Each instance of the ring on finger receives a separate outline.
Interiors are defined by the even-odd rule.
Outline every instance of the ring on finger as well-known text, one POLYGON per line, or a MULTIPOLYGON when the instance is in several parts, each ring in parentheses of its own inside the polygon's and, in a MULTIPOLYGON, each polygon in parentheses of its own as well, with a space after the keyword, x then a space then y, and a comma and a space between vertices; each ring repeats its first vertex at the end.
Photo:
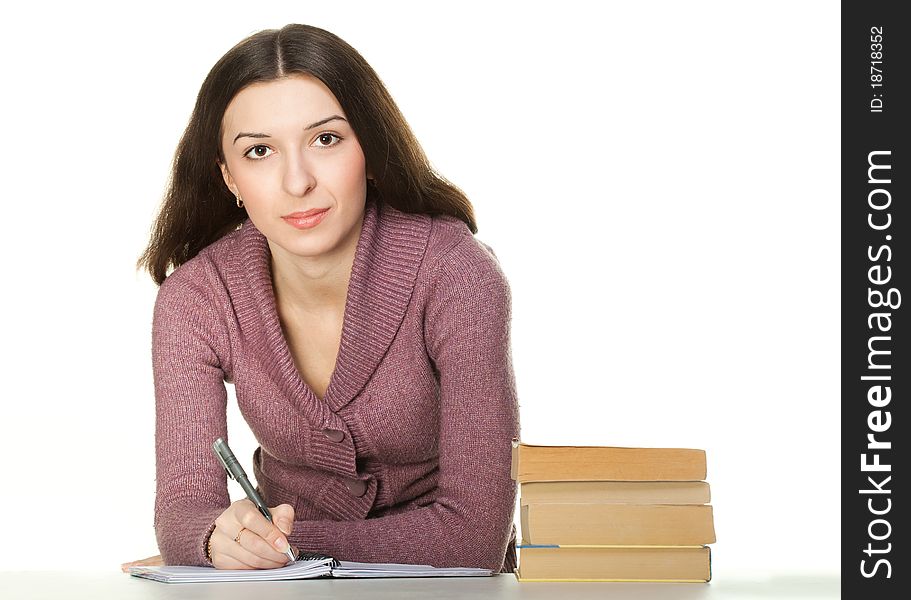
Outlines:
POLYGON ((247 529, 246 527, 242 527, 238 532, 234 538, 235 543, 240 543, 240 537, 243 531, 247 529))

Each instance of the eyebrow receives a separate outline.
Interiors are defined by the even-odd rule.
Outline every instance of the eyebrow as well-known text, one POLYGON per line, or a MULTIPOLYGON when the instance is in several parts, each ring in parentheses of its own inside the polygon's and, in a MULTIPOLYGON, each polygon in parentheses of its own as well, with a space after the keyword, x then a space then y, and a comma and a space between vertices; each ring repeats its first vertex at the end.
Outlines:
MULTIPOLYGON (((334 120, 339 120, 347 122, 345 118, 338 115, 332 115, 308 125, 304 130, 307 131, 334 120)), ((232 146, 240 137, 263 138, 271 137, 269 134, 252 132, 240 132, 234 139, 232 146)))

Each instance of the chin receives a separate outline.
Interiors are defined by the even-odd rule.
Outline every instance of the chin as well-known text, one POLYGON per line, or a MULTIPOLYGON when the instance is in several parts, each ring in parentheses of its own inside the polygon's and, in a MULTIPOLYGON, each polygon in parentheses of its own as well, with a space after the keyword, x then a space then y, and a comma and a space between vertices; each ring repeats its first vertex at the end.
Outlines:
POLYGON ((330 253, 339 246, 339 240, 334 235, 331 240, 326 237, 322 236, 318 238, 314 236, 306 239, 297 238, 287 239, 282 245, 289 253, 299 257, 316 258, 330 253))
POLYGON ((298 231, 286 232, 282 237, 281 244, 289 253, 302 258, 316 258, 337 252, 347 245, 345 232, 340 231, 336 228, 327 228, 318 232, 319 227, 311 231, 298 231))

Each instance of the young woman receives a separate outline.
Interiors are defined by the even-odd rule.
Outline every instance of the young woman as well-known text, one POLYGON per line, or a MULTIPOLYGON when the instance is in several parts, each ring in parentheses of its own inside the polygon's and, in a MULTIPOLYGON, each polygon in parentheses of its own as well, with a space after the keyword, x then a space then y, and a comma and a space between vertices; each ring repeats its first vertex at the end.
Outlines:
POLYGON ((509 284, 491 248, 478 240, 471 204, 459 189, 435 173, 380 78, 359 54, 336 35, 312 26, 295 24, 259 32, 240 42, 216 63, 203 83, 189 123, 177 149, 170 186, 140 264, 160 286, 154 310, 152 348, 156 406, 156 491, 154 523, 162 563, 246 569, 283 567, 287 548, 327 554, 342 560, 479 567, 510 573, 515 566, 515 483, 510 477, 511 439, 519 436, 519 416, 510 349, 511 298, 509 284), (225 382, 233 383, 240 410, 260 445, 252 456, 255 481, 275 519, 271 525, 247 499, 230 502, 225 473, 211 447, 216 437, 227 438, 225 382))

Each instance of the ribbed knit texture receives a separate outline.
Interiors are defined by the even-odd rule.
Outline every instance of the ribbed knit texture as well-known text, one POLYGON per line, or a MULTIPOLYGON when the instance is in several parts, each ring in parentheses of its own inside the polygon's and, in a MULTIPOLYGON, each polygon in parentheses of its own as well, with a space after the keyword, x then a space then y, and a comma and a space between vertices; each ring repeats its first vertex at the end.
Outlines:
POLYGON ((325 396, 321 401, 299 375, 283 333, 272 286, 270 251, 265 237, 249 220, 173 272, 160 287, 154 309, 152 351, 156 404, 156 488, 154 528, 165 565, 209 565, 203 546, 216 518, 230 505, 226 475, 212 450, 212 441, 227 436, 225 381, 234 383, 239 408, 260 445, 253 455, 253 476, 268 506, 289 503, 295 508, 295 523, 289 541, 300 549, 325 553, 341 560, 480 567, 509 573, 516 566, 514 512, 517 488, 510 476, 511 439, 519 436, 518 407, 510 344, 511 297, 509 285, 491 248, 475 238, 463 222, 451 216, 412 215, 368 200, 349 283, 339 354, 325 396))

